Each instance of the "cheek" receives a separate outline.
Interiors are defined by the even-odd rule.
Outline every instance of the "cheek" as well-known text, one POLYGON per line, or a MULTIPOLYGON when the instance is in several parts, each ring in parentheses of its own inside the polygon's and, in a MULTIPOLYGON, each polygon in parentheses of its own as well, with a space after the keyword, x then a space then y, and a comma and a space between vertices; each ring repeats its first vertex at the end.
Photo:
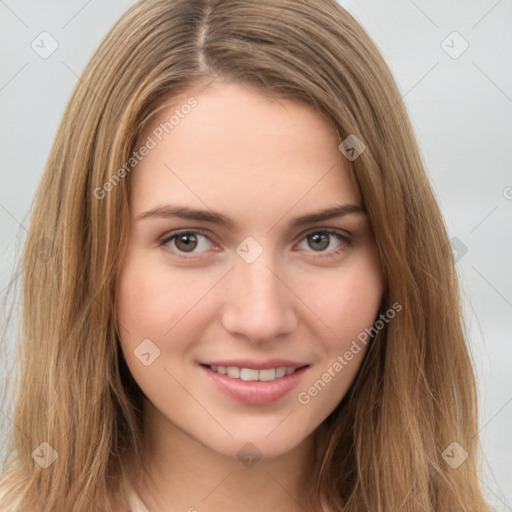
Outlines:
POLYGON ((297 400, 304 408, 304 414, 309 415, 312 422, 315 417, 325 417, 332 412, 348 391, 360 367, 371 340, 369 333, 378 315, 383 289, 383 283, 379 265, 374 253, 369 253, 367 257, 359 259, 351 265, 327 277, 322 288, 318 282, 309 290, 314 290, 310 297, 315 306, 314 312, 329 329, 328 333, 318 341, 316 348, 321 358, 315 370, 303 384, 297 396, 297 400))
POLYGON ((166 371, 168 363, 164 354, 173 346, 173 357, 178 365, 182 362, 182 350, 186 348, 183 343, 172 343, 173 338, 181 325, 180 321, 184 319, 194 303, 194 299, 198 292, 179 279, 179 272, 171 272, 164 266, 151 261, 143 250, 132 249, 127 255, 120 273, 117 288, 117 313, 119 321, 121 347, 125 360, 132 375, 142 390, 155 403, 163 403, 172 397, 176 401, 179 397, 174 395, 173 380, 166 371))
POLYGON ((358 253, 357 258, 347 260, 346 264, 333 272, 326 273, 324 279, 310 283, 311 308, 328 328, 325 335, 319 340, 316 348, 321 359, 313 375, 305 382, 298 399, 301 404, 306 405, 312 401, 326 413, 334 409, 350 387, 359 369, 371 341, 369 333, 378 315, 383 291, 383 280, 377 255, 373 246, 358 253), (331 391, 322 392, 326 388, 331 391), (313 398, 321 394, 319 399, 313 398))
POLYGON ((191 280, 178 271, 171 271, 165 265, 150 264, 143 254, 134 251, 125 261, 119 278, 118 289, 118 316, 120 324, 133 340, 153 336, 157 339, 161 340, 165 339, 167 334, 182 320, 200 299, 203 288, 203 280, 191 280))
POLYGON ((368 251, 343 268, 325 274, 325 278, 320 279, 317 277, 314 282, 310 282, 308 289, 304 288, 304 294, 308 294, 311 309, 329 329, 328 344, 333 348, 342 349, 354 339, 366 328, 373 325, 378 314, 383 292, 383 281, 378 261, 373 251, 368 251))
MULTIPOLYGON (((146 394, 156 400, 168 400, 173 388, 173 382, 166 370, 172 369, 173 374, 186 367, 193 349, 200 341, 206 327, 211 320, 210 311, 205 309, 205 297, 215 284, 218 276, 207 275, 191 278, 187 273, 158 262, 152 261, 144 251, 135 249, 127 255, 120 273, 117 290, 117 309, 120 331, 120 344, 126 362, 132 375, 146 394)), ((178 400, 181 389, 177 389, 173 399, 178 400)))

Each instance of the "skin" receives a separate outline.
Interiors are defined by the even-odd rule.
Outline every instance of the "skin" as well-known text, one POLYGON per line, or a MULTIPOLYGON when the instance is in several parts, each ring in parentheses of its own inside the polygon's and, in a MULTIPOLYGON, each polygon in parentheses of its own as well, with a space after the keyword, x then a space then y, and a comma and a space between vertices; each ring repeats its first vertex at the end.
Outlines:
MULTIPOLYGON (((241 509, 247 512, 266 510, 297 511, 303 494, 314 445, 314 431, 346 394, 361 364, 365 347, 305 406, 298 401, 298 392, 305 391, 346 352, 359 333, 375 323, 383 291, 383 280, 372 232, 364 212, 292 228, 290 222, 296 217, 338 205, 359 204, 336 134, 313 108, 290 99, 276 101, 245 85, 217 81, 203 91, 193 91, 198 104, 132 171, 132 223, 128 249, 123 260, 118 285, 118 309, 122 351, 132 375, 146 396, 144 407, 144 455, 151 469, 151 481, 132 469, 132 480, 139 495, 152 512, 187 510, 213 511, 241 509), (235 401, 214 387, 197 362, 232 358, 268 359, 285 358, 310 364, 296 388, 271 405, 249 405, 235 401), (221 212, 237 224, 231 229, 210 222, 150 216, 136 220, 142 213, 170 204, 221 212), (161 245, 161 239, 177 230, 201 230, 206 234, 187 252, 177 238, 161 245), (235 250, 247 236, 253 237, 264 251, 253 263, 247 263, 235 250), (151 339, 161 354, 147 367, 133 353, 143 339, 151 339), (245 467, 236 454, 248 442, 255 446, 262 457, 253 467, 245 467), (333 229, 350 238, 348 243, 331 235, 316 244, 310 235, 333 229)), ((168 119, 191 96, 190 92, 157 114, 151 129, 168 119)))

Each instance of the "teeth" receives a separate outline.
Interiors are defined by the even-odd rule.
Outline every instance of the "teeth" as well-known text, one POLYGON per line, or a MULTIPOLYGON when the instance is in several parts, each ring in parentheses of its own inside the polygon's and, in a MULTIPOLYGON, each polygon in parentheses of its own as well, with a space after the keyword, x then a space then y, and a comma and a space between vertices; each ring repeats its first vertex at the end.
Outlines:
POLYGON ((240 378, 240 368, 236 367, 227 367, 226 370, 226 374, 228 377, 235 378, 240 378))
POLYGON ((251 369, 244 368, 240 369, 240 379, 241 379, 245 381, 257 381, 259 377, 259 371, 255 369, 251 369))
POLYGON ((290 375, 295 372, 296 369, 292 367, 281 367, 261 370, 246 368, 215 366, 211 365, 210 368, 217 373, 222 375, 226 375, 231 378, 240 379, 246 381, 272 381, 278 378, 290 375))
POLYGON ((263 370, 258 371, 258 377, 260 381, 269 381, 274 380, 277 376, 277 370, 275 369, 267 369, 263 370))
MULTIPOLYGON (((284 377, 286 374, 286 368, 284 367, 278 367, 276 370, 276 377, 281 378, 279 377, 284 377)), ((292 370, 294 369, 289 369, 292 370)))

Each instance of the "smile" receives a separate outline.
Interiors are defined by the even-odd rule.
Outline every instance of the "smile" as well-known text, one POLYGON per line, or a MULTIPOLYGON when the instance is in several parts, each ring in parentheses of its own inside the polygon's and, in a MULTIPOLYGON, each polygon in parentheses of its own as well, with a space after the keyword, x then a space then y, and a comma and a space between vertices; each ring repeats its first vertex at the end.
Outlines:
POLYGON ((224 364, 198 363, 202 373, 219 391, 238 402, 248 405, 269 405, 278 401, 286 396, 302 382, 305 373, 310 369, 310 365, 289 361, 279 360, 260 362, 245 360, 233 361, 225 361, 224 364))
POLYGON ((209 368, 213 371, 221 375, 224 375, 233 379, 240 379, 244 381, 271 381, 290 375, 296 371, 296 367, 281 367, 257 370, 259 369, 243 368, 232 366, 227 367, 210 365, 209 368))

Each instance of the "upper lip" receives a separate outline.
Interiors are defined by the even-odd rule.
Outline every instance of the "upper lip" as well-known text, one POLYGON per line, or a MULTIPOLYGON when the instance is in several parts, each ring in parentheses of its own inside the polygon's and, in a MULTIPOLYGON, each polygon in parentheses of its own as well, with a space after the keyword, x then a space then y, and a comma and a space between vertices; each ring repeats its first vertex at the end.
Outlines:
POLYGON ((285 367, 289 368, 292 367, 296 369, 307 365, 309 364, 283 359, 272 359, 264 361, 259 361, 247 359, 242 359, 238 360, 230 360, 208 361, 202 361, 200 364, 211 366, 237 367, 241 368, 256 369, 261 370, 281 367, 285 367))

